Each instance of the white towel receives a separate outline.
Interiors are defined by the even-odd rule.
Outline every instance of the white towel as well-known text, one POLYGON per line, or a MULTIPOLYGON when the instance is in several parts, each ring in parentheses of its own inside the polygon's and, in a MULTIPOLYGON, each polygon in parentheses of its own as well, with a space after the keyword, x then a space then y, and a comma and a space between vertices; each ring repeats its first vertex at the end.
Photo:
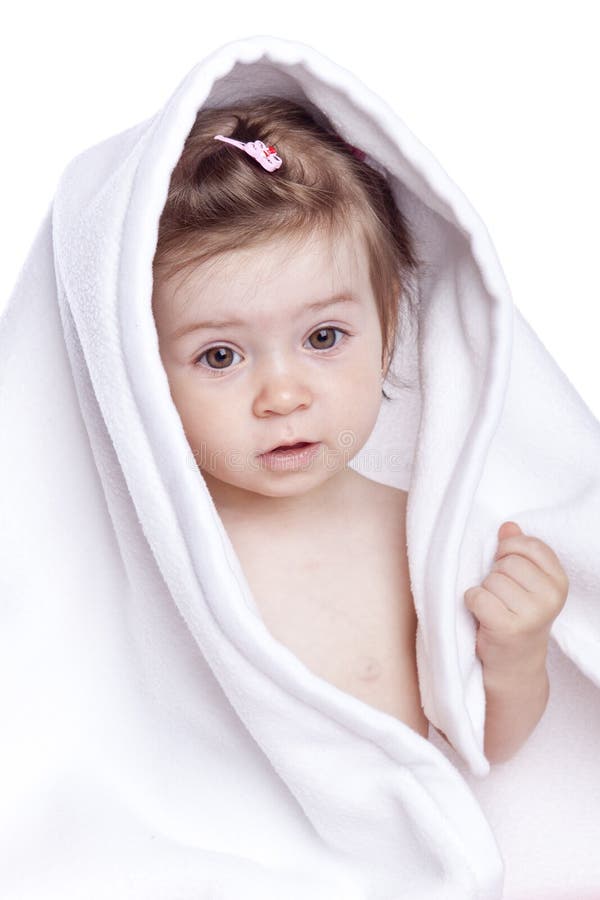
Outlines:
POLYGON ((600 425, 514 305, 487 230, 460 190, 389 106, 347 71, 306 45, 265 35, 228 43, 196 66, 153 117, 80 153, 65 169, 0 322, 0 589, 1 595, 0 896, 6 900, 439 900, 558 900, 600 897, 600 425), (419 682, 426 715, 447 734, 455 751, 432 730, 428 741, 400 721, 315 675, 264 626, 234 548, 189 449, 161 362, 150 300, 158 223, 170 176, 198 110, 267 92, 312 102, 326 113, 342 135, 385 170, 428 266, 419 284, 419 340, 403 358, 401 375, 413 386, 384 401, 375 429, 353 465, 375 450, 385 462, 373 478, 408 490, 407 544, 418 629, 419 682), (476 621, 465 605, 464 590, 485 578, 496 550, 498 525, 509 518, 553 547, 570 578, 569 598, 552 628, 549 656, 550 700, 541 722, 513 760, 490 768, 483 753, 485 706, 481 665, 475 651, 476 621))

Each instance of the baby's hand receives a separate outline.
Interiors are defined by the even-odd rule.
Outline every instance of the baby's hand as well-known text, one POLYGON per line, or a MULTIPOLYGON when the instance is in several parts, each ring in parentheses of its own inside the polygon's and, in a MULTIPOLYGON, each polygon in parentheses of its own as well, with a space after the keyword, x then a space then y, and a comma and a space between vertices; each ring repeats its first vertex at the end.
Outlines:
POLYGON ((541 540, 524 534, 515 522, 505 522, 500 526, 498 548, 492 569, 480 586, 469 588, 464 594, 467 607, 479 621, 476 649, 487 676, 498 676, 502 678, 517 678, 545 665, 548 642, 552 623, 562 610, 568 594, 569 584, 567 576, 553 550, 541 540))

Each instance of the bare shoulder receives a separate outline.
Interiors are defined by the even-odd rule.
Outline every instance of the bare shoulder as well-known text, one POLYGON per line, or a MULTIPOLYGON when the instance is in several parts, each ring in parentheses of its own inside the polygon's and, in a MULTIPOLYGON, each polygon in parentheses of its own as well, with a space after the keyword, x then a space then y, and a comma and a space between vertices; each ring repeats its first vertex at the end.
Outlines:
POLYGON ((404 490, 375 480, 363 475, 355 470, 352 470, 355 480, 355 489, 362 498, 366 505, 366 509, 381 522, 389 526, 396 522, 404 527, 408 492, 404 490))
POLYGON ((363 488, 371 490, 374 494, 378 493, 382 496, 396 497, 407 496, 407 492, 401 489, 377 480, 374 478, 364 475, 359 471, 349 466, 347 470, 348 474, 353 478, 356 485, 362 485, 363 488))

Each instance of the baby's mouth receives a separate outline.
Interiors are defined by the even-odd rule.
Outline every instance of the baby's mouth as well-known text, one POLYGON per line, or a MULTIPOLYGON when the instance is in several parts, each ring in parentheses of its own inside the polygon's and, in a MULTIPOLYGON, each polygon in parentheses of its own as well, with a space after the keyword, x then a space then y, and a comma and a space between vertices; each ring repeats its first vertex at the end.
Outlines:
POLYGON ((271 452, 283 452, 301 448, 304 447, 309 446, 309 442, 299 442, 292 445, 284 445, 274 448, 271 452))
POLYGON ((315 443, 308 441, 303 440, 289 445, 278 445, 265 451, 259 455, 265 456, 270 453, 278 452, 279 453, 301 449, 312 445, 315 443))
POLYGON ((314 459, 316 454, 318 454, 321 442, 299 441, 292 445, 280 445, 264 452, 258 456, 262 463, 266 467, 275 471, 296 471, 299 466, 309 462, 314 459))

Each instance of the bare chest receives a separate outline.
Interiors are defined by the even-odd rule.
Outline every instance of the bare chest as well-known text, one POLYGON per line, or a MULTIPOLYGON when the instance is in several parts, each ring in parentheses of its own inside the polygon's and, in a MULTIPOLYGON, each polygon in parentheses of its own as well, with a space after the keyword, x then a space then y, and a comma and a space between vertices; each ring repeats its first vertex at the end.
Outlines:
POLYGON ((378 528, 364 527, 344 536, 344 540, 320 540, 317 533, 289 548, 284 541, 256 543, 250 540, 234 542, 252 593, 266 626, 277 640, 284 644, 314 673, 363 701, 400 719, 423 736, 428 737, 428 723, 421 706, 416 664, 416 618, 410 587, 403 528, 386 528, 382 521, 378 528))

